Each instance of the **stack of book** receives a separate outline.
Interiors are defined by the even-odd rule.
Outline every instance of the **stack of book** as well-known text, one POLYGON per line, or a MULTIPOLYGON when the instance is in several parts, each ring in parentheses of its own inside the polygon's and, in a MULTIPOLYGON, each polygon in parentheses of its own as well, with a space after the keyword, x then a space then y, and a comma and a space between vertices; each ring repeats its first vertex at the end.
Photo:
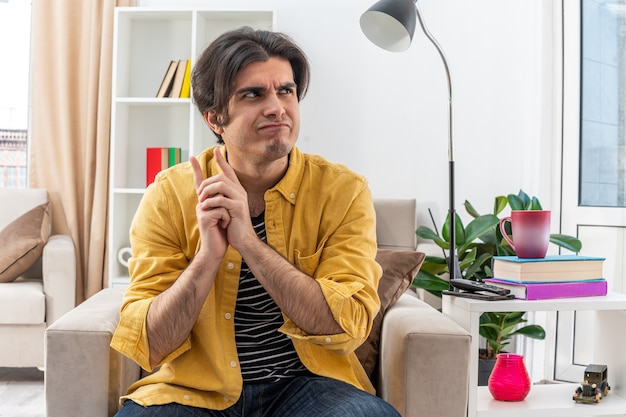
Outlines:
POLYGON ((519 299, 533 300, 607 295, 607 283, 603 274, 603 263, 606 258, 576 255, 549 255, 544 258, 525 259, 514 256, 493 256, 492 270, 494 278, 484 279, 486 283, 508 289, 519 299))
POLYGON ((147 148, 146 158, 146 187, 154 181, 156 175, 162 170, 175 165, 181 162, 181 148, 153 147, 155 148, 147 148))
POLYGON ((177 61, 173 60, 169 64, 156 95, 157 98, 190 98, 190 92, 191 59, 177 61))

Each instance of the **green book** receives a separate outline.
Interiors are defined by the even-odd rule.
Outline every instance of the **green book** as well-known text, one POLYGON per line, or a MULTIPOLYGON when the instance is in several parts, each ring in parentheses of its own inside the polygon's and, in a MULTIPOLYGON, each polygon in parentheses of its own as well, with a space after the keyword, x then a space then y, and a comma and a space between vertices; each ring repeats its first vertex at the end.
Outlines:
POLYGON ((171 147, 169 149, 169 167, 171 167, 181 162, 181 148, 177 148, 171 147))

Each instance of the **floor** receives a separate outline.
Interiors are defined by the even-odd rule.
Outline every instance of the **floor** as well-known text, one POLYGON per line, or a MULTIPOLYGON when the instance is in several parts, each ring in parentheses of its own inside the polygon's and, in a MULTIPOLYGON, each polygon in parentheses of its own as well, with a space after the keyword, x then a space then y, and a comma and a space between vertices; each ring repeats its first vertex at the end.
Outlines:
POLYGON ((0 368, 0 417, 45 417, 44 377, 44 373, 35 368, 0 368))

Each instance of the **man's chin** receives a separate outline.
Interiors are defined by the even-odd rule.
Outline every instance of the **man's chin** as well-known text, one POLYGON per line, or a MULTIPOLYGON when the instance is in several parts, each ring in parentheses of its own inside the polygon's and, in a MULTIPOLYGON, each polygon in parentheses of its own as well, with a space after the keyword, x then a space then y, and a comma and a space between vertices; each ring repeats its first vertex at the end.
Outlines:
POLYGON ((290 142, 280 140, 276 140, 270 142, 265 148, 267 153, 275 156, 280 157, 285 156, 289 154, 293 148, 294 144, 290 142))

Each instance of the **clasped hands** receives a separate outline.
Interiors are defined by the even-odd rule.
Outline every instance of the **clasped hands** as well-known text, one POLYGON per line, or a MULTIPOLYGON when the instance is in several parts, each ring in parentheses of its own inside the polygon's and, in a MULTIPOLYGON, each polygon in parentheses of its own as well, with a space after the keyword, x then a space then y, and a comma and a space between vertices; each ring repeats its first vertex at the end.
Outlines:
POLYGON ((193 177, 198 199, 198 203, 196 207, 196 214, 198 221, 201 244, 200 251, 213 258, 219 259, 223 258, 229 244, 241 252, 241 246, 252 233, 256 237, 251 222, 249 211, 247 193, 239 181, 235 172, 222 155, 218 147, 214 152, 214 158, 222 172, 208 178, 204 178, 199 161, 191 155, 190 160, 193 171, 193 177))

